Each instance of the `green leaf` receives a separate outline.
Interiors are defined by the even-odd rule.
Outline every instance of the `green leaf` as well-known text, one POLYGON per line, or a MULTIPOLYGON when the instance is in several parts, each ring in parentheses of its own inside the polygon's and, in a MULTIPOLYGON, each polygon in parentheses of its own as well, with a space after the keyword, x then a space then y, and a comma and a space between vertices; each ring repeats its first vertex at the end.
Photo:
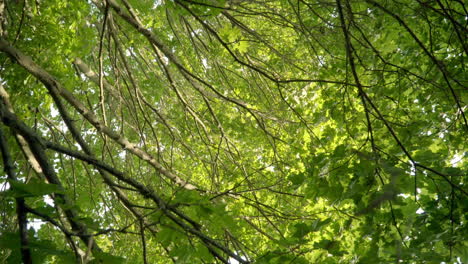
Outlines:
POLYGON ((201 194, 196 191, 188 190, 178 190, 175 194, 175 196, 172 201, 173 203, 178 204, 176 203, 189 204, 195 204, 200 202, 206 199, 206 198, 200 195, 201 194))
POLYGON ((24 183, 16 181, 10 181, 11 188, 7 191, 11 197, 32 197, 43 196, 48 194, 57 193, 62 193, 61 189, 57 185, 45 183, 34 178, 27 183, 24 183))
POLYGON ((177 230, 167 227, 161 227, 161 230, 157 233, 156 238, 156 240, 165 246, 169 246, 172 242, 175 242, 180 235, 179 235, 177 230))
POLYGON ((298 174, 293 174, 289 176, 289 180, 290 180, 292 184, 297 186, 302 184, 305 180, 306 178, 304 173, 300 173, 298 174))
POLYGON ((303 238, 305 236, 310 232, 312 231, 312 228, 304 223, 299 223, 294 225, 295 231, 293 235, 293 237, 299 238, 303 238))
POLYGON ((462 264, 463 263, 468 263, 468 243, 466 242, 459 243, 461 244, 455 246, 454 249, 455 255, 460 258, 462 264))
POLYGON ((112 255, 112 254, 101 252, 96 252, 93 254, 95 258, 89 263, 93 263, 112 264, 121 264, 126 263, 125 258, 120 257, 112 255))
POLYGON ((20 238, 19 233, 11 232, 7 232, 9 233, 3 233, 1 237, 0 235, 0 248, 15 249, 19 249, 20 247, 20 238))

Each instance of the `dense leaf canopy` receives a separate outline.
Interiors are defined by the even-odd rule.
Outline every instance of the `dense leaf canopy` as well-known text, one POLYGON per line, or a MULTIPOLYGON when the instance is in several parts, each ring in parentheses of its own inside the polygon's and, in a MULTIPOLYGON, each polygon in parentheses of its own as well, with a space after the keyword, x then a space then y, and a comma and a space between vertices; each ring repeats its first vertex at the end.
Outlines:
POLYGON ((0 263, 214 263, 468 263, 468 113, 468 7, 463 0, 113 0, 74 1, 0 0, 0 137, 2 173, 0 177, 0 263))

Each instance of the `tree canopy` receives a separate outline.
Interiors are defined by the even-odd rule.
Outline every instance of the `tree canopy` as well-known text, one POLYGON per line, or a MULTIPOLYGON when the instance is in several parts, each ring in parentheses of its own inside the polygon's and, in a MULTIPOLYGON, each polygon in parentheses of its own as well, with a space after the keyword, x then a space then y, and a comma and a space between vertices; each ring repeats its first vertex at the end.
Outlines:
POLYGON ((0 177, 0 263, 404 263, 468 263, 468 123, 467 119, 468 83, 468 8, 463 0, 149 0, 102 0, 80 1, 0 0, 0 137, 2 173, 0 177))

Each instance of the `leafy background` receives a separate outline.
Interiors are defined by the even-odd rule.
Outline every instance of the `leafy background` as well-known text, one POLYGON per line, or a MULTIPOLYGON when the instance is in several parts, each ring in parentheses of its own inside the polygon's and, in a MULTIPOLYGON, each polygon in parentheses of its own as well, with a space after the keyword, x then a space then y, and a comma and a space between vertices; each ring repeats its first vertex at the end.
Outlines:
POLYGON ((0 253, 3 263, 31 262, 36 263, 353 263, 468 263, 467 191, 467 99, 468 11, 464 1, 303 1, 278 0, 272 1, 213 0, 103 1, 24 1, 1 1, 0 77, 2 90, 3 167, 1 200, 0 253), (34 155, 28 156, 17 135, 24 136, 34 155), (34 167, 34 160, 42 158, 41 171, 34 167), (21 63, 29 55, 35 64, 21 63), (36 150, 33 138, 41 141, 36 150))

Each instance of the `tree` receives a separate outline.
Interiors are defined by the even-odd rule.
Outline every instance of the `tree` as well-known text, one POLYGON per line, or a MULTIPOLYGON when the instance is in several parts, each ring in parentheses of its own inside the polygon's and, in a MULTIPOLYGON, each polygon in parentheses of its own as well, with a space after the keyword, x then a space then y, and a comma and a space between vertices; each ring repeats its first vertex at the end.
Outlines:
POLYGON ((1 0, 0 5, 0 136, 2 175, 0 242, 1 263, 408 263, 468 263, 467 110, 468 9, 464 1, 288 0, 265 1, 219 0, 163 0, 23 1, 1 0))

